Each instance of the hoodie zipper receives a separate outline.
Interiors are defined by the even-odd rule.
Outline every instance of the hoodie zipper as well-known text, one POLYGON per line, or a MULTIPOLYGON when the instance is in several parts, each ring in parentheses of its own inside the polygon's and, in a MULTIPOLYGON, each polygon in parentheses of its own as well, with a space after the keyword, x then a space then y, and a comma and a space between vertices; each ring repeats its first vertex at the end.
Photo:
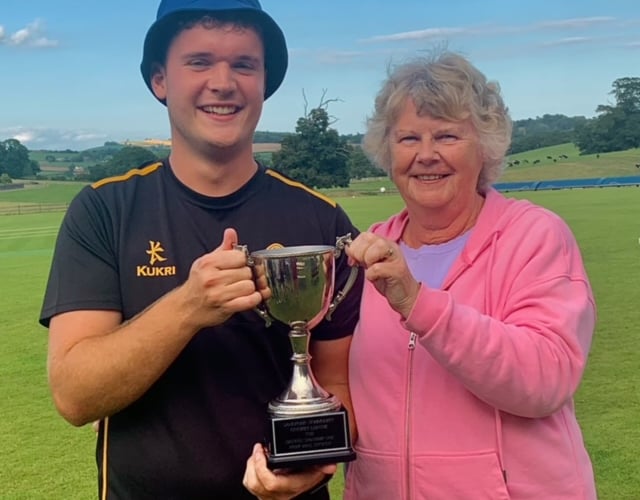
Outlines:
POLYGON ((405 437, 406 441, 405 446, 406 454, 405 458, 406 484, 407 498, 411 500, 412 494, 410 472, 411 458, 410 460, 411 452, 411 427, 410 423, 411 397, 413 362, 413 353, 415 349, 417 336, 414 332, 410 332, 408 347, 407 387, 406 397, 405 420, 405 437))

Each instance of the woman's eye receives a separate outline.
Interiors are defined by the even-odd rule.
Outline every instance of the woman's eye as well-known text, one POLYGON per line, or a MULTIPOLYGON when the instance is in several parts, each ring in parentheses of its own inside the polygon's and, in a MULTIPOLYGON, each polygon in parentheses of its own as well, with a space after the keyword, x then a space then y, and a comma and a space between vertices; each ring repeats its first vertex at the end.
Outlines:
POLYGON ((446 142, 450 142, 458 139, 457 135, 451 134, 441 134, 437 136, 437 140, 439 141, 446 142))
POLYGON ((410 135, 406 136, 401 136, 399 142, 404 142, 402 143, 410 142, 414 142, 418 140, 419 139, 415 136, 410 135))

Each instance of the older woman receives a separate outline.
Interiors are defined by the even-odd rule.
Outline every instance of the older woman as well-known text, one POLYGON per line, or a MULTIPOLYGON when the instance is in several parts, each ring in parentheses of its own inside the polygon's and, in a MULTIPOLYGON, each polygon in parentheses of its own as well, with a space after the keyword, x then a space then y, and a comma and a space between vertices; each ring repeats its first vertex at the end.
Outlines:
POLYGON ((461 55, 446 52, 395 67, 379 93, 364 142, 365 152, 391 176, 407 208, 358 236, 347 251, 353 263, 367 268, 359 323, 352 342, 350 358, 350 384, 358 429, 357 460, 349 465, 344 499, 536 499, 592 499, 596 497, 592 468, 574 412, 573 397, 583 375, 594 328, 596 306, 576 241, 565 223, 554 213, 528 202, 506 198, 490 186, 500 174, 511 133, 511 122, 497 84, 490 81, 461 55))

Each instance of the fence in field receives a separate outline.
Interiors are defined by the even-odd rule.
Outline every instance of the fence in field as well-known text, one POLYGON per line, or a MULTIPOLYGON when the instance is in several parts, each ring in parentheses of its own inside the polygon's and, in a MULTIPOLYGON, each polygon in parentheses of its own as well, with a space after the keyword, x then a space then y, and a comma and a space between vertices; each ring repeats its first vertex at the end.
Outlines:
POLYGON ((506 192, 511 191, 533 191, 581 188, 634 186, 640 186, 640 176, 623 176, 619 177, 588 178, 584 179, 568 179, 550 180, 496 183, 494 187, 500 191, 506 192))
POLYGON ((50 212, 65 212, 70 204, 66 203, 25 203, 23 204, 13 204, 0 206, 0 216, 5 215, 15 215, 32 214, 50 212))

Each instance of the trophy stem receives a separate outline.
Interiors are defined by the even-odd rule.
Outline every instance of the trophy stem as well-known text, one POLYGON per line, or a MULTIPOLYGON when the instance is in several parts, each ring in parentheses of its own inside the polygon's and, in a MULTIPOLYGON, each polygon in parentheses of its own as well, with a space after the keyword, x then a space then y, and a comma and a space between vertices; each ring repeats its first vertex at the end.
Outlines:
POLYGON ((304 320, 290 323, 292 328, 289 333, 289 337, 292 348, 293 373, 288 387, 277 399, 269 403, 269 412, 272 416, 279 417, 314 414, 341 409, 341 404, 337 397, 330 394, 317 383, 310 366, 311 356, 308 349, 310 333, 304 320))
POLYGON ((293 353, 292 360, 297 364, 308 364, 311 359, 309 352, 309 344, 310 334, 305 321, 296 321, 291 323, 291 329, 289 333, 289 337, 293 353))

